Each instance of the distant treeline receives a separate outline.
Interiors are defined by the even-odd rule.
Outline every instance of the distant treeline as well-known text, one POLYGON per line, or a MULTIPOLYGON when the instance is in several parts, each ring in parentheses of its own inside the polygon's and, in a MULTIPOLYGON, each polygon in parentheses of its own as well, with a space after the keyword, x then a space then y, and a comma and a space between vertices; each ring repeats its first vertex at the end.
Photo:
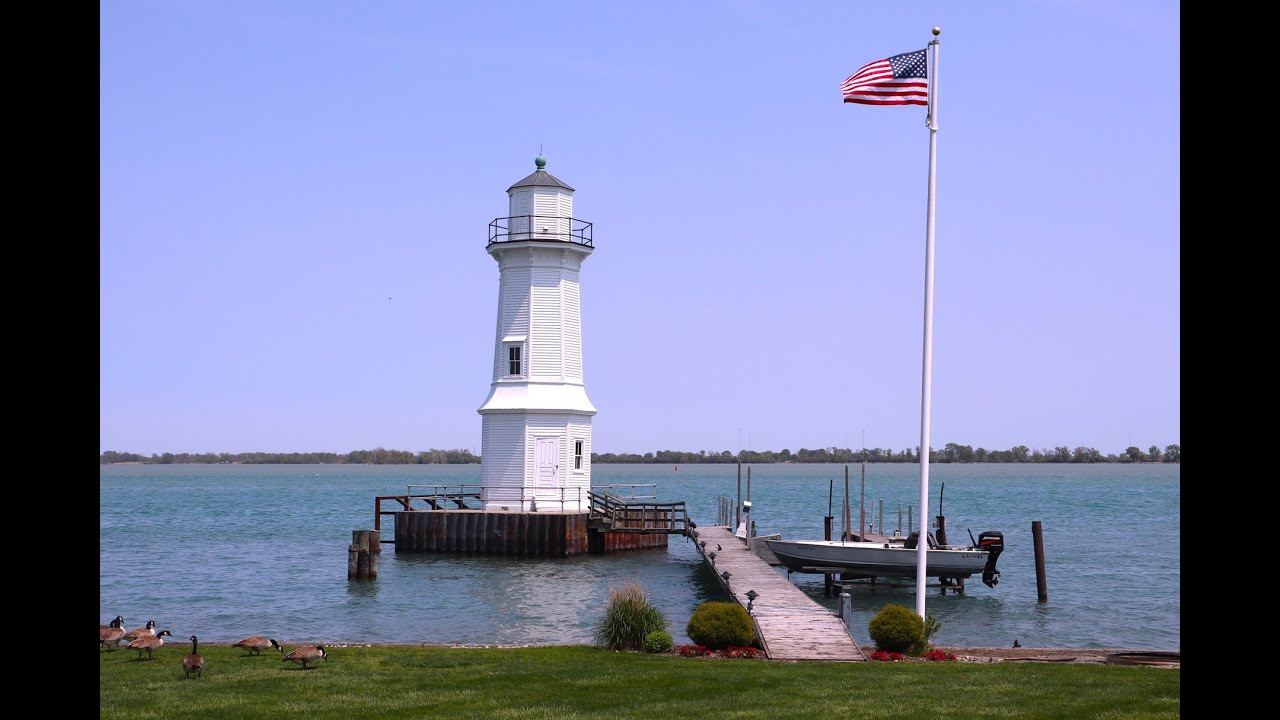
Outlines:
MULTIPOLYGON (((456 464, 479 463, 481 459, 467 450, 432 450, 415 452, 378 448, 342 453, 170 453, 146 455, 108 451, 101 454, 100 464, 131 462, 154 464, 194 463, 213 464, 456 464)), ((771 451, 744 451, 740 453, 705 451, 694 452, 665 450, 640 454, 591 453, 592 463, 611 464, 666 464, 735 463, 739 461, 753 463, 856 463, 864 461, 875 463, 913 463, 919 461, 918 448, 898 450, 875 448, 863 450, 829 448, 771 451)), ((1121 454, 1105 454, 1090 447, 1039 449, 1017 446, 1008 450, 992 450, 950 443, 941 449, 930 448, 930 463, 1125 463, 1148 462, 1180 463, 1180 445, 1174 444, 1165 447, 1151 446, 1145 453, 1139 447, 1129 447, 1121 454)))
MULTIPOLYGON (((754 463, 855 463, 864 461, 875 463, 919 463, 919 448, 898 450, 874 448, 864 450, 830 447, 829 448, 771 451, 743 451, 739 453, 707 451, 691 452, 666 450, 641 454, 592 453, 592 463, 655 464, 735 463, 739 461, 754 463)), ((1051 449, 1032 449, 1025 446, 1017 446, 1008 450, 991 450, 950 443, 941 449, 930 448, 930 463, 1124 463, 1147 462, 1180 463, 1180 445, 1167 445, 1163 450, 1153 445, 1145 453, 1139 447, 1128 447, 1123 454, 1103 454, 1096 449, 1082 446, 1073 449, 1063 446, 1051 449)))
POLYGON ((480 463, 480 457, 472 454, 470 450, 431 450, 416 452, 385 449, 380 447, 372 450, 358 450, 343 454, 324 452, 302 453, 268 453, 262 452, 240 453, 168 453, 145 456, 134 453, 108 451, 101 454, 100 464, 108 464, 130 462, 153 464, 331 464, 457 464, 480 463))

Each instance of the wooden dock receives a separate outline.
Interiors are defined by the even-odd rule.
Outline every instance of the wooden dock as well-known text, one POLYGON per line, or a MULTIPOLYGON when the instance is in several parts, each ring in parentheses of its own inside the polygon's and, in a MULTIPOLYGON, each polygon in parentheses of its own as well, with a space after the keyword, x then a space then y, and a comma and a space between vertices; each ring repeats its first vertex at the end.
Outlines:
POLYGON ((746 608, 748 591, 754 590, 757 596, 752 603, 752 614, 758 636, 768 657, 775 660, 865 661, 865 657, 841 620, 829 610, 819 605, 752 551, 726 526, 698 526, 691 533, 704 561, 710 566, 734 601, 746 608), (727 581, 722 574, 727 571, 730 575, 727 581))

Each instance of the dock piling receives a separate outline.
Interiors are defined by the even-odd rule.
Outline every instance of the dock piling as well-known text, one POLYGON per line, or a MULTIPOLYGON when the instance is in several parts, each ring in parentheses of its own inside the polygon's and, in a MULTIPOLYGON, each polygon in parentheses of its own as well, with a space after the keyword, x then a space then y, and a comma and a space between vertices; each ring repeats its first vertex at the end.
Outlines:
POLYGON ((1035 564, 1038 601, 1042 603, 1048 601, 1047 582, 1045 568, 1045 560, 1042 527, 1041 521, 1037 520, 1032 522, 1032 528, 1035 564))
POLYGON ((733 528, 735 532, 741 524, 742 490, 742 469, 740 458, 737 464, 737 501, 735 507, 735 520, 733 528))
POLYGON ((354 530, 351 544, 348 550, 348 580, 377 580, 377 556, 381 551, 380 530, 354 530))

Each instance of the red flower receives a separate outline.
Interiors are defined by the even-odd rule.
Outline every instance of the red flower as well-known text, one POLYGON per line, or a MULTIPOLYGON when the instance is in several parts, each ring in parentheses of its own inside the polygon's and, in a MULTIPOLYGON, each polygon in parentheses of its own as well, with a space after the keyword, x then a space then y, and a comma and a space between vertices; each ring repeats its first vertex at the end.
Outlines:
POLYGON ((903 654, 896 652, 887 652, 883 650, 878 650, 869 656, 871 660, 882 661, 891 661, 893 662, 902 661, 906 658, 903 654))

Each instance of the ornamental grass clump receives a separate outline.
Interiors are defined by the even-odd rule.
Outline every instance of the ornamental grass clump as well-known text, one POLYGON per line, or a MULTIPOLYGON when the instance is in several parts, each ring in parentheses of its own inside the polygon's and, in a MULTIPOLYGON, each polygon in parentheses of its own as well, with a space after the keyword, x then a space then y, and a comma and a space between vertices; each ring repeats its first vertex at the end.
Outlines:
POLYGON ((887 604, 871 620, 868 627, 869 633, 877 648, 889 652, 917 654, 924 646, 925 622, 911 610, 901 605, 887 604))
POLYGON ((631 581, 620 587, 610 589, 609 603, 595 631, 595 641, 608 648, 615 650, 638 650, 644 647, 646 636, 656 631, 664 631, 667 623, 661 612, 649 602, 643 589, 636 581, 631 581))
POLYGON ((697 644, 716 650, 721 650, 731 646, 749 646, 755 643, 755 635, 752 621, 746 610, 736 603, 722 602, 705 602, 696 608, 686 628, 687 635, 697 644))

